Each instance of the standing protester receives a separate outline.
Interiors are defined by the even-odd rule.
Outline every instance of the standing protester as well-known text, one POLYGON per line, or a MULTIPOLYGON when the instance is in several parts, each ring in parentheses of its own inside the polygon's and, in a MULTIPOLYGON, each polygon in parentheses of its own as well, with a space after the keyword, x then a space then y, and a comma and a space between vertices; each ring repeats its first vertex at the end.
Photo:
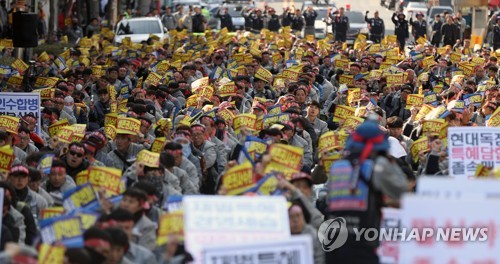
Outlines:
POLYGON ((304 37, 308 35, 315 35, 315 22, 316 18, 318 15, 316 11, 314 10, 312 6, 308 6, 306 10, 306 11, 303 12, 303 15, 305 22, 304 37))
POLYGON ((496 21, 496 23, 493 29, 493 42, 494 50, 496 50, 500 48, 500 16, 497 16, 496 21))
POLYGON ((412 27, 412 33, 415 41, 419 39, 421 37, 425 37, 427 29, 427 24, 425 20, 424 19, 423 20, 424 16, 422 12, 418 12, 416 15, 417 21, 413 21, 413 17, 411 15, 409 22, 412 27))
POLYGON ((405 15, 402 13, 394 13, 391 18, 395 26, 395 33, 400 46, 400 50, 404 50, 407 38, 409 37, 408 26, 408 22, 405 18, 405 15))
POLYGON ((165 14, 163 15, 161 19, 163 26, 167 28, 169 31, 174 30, 176 30, 178 26, 178 20, 172 12, 171 8, 167 6, 165 14))
POLYGON ((266 27, 272 32, 278 32, 281 27, 280 20, 280 18, 276 13, 274 8, 269 8, 265 11, 267 11, 267 13, 265 17, 266 19, 266 27))
POLYGON ((194 9, 195 13, 192 17, 192 27, 193 33, 203 33, 205 30, 205 24, 207 23, 207 19, 206 18, 201 12, 201 10, 199 6, 195 6, 194 9))
POLYGON ((457 28, 456 24, 453 23, 453 18, 450 16, 446 17, 447 23, 443 25, 441 29, 441 33, 443 36, 443 45, 448 45, 452 46, 460 39, 459 32, 458 28, 457 28))
POLYGON ((338 15, 330 14, 329 15, 332 20, 332 32, 334 32, 334 37, 335 41, 339 41, 346 42, 347 32, 349 29, 349 19, 344 13, 345 10, 342 6, 338 11, 338 15))
POLYGON ((301 32, 304 26, 304 19, 302 15, 301 14, 299 9, 296 9, 294 14, 287 13, 291 21, 291 28, 294 32, 295 31, 301 32))
POLYGON ((220 19, 220 29, 227 28, 228 31, 232 31, 234 30, 233 25, 232 18, 230 14, 228 12, 228 8, 226 7, 220 7, 217 12, 216 17, 220 19))
POLYGON ((439 14, 436 14, 431 26, 432 28, 431 40, 431 44, 435 46, 435 47, 439 47, 441 42, 442 37, 441 30, 443 23, 439 14))
POLYGON ((375 43, 380 43, 385 34, 385 27, 384 22, 379 16, 379 12, 377 11, 374 12, 374 17, 372 18, 368 18, 369 11, 366 11, 365 16, 365 20, 367 24, 368 22, 370 34, 370 40, 374 42, 375 43))

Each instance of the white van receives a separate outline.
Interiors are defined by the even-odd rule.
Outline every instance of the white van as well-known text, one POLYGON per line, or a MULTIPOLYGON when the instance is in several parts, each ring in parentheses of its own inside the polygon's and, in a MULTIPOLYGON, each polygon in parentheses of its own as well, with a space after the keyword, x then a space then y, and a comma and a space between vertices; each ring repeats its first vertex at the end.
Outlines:
POLYGON ((130 37, 132 42, 139 43, 145 41, 149 38, 150 34, 153 34, 159 37, 161 42, 168 37, 168 30, 162 25, 161 20, 157 17, 141 17, 137 18, 122 19, 118 24, 116 28, 114 42, 118 44, 122 42, 125 37, 130 37))

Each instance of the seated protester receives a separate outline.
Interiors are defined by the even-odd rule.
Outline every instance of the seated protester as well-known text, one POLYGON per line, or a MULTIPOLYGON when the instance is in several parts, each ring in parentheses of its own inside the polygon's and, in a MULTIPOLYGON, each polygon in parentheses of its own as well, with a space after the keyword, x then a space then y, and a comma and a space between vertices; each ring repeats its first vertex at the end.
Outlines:
POLYGON ((413 158, 411 154, 410 148, 413 143, 412 139, 404 135, 403 134, 403 121, 400 117, 396 116, 392 116, 387 119, 387 128, 389 132, 389 136, 391 136, 397 139, 401 144, 409 155, 407 157, 406 161, 410 163, 411 162, 412 164, 413 158))
POLYGON ((96 147, 96 151, 94 157, 96 160, 103 164, 106 164, 107 158, 107 154, 111 151, 111 147, 106 136, 103 131, 99 130, 94 132, 89 133, 85 136, 84 140, 90 144, 94 145, 96 147))
MULTIPOLYGON (((28 245, 32 245, 35 239, 38 235, 37 225, 29 206, 26 203, 18 201, 17 195, 14 187, 7 182, 0 182, 0 188, 4 188, 4 199, 2 225, 8 228, 12 237, 10 241, 28 245)), ((3 232, 2 234, 2 240, 3 238, 3 232)))
MULTIPOLYGON (((118 129, 115 139, 116 149, 109 152, 107 156, 108 162, 107 166, 117 168, 124 172, 128 167, 132 165, 133 161, 137 155, 143 148, 143 146, 134 143, 132 138, 134 135, 130 131, 122 130, 118 129)), ((128 118, 132 121, 140 122, 137 120, 132 118, 128 118)))
POLYGON ((321 264, 325 263, 325 257, 324 252, 317 236, 317 228, 312 227, 311 225, 307 224, 307 219, 309 216, 306 217, 306 214, 303 209, 303 204, 301 207, 300 203, 292 203, 292 205, 288 211, 289 215, 290 229, 291 235, 307 235, 311 236, 313 249, 312 251, 314 255, 314 264, 321 264))
POLYGON ((283 128, 282 130, 285 137, 288 142, 288 144, 297 147, 301 148, 304 150, 304 154, 302 160, 302 170, 305 171, 309 171, 312 169, 313 165, 312 147, 308 145, 308 142, 304 139, 299 136, 295 135, 295 129, 294 124, 288 121, 284 123, 283 124, 283 128))
MULTIPOLYGON (((321 108, 319 103, 316 101, 311 101, 308 105, 306 109, 307 113, 306 117, 307 119, 313 127, 315 132, 318 139, 324 134, 329 131, 327 123, 319 118, 319 112, 321 108)), ((315 146, 316 144, 317 146, 317 142, 313 142, 315 146)))
POLYGON ((35 145, 30 142, 30 132, 28 128, 24 126, 20 126, 18 130, 17 141, 16 146, 18 147, 28 155, 35 152, 38 152, 39 150, 35 145))
POLYGON ((142 135, 142 138, 140 135, 138 143, 143 145, 145 149, 149 149, 151 145, 154 141, 155 137, 149 133, 152 123, 151 119, 149 119, 145 117, 141 117, 137 118, 141 121, 140 131, 142 135))
POLYGON ((442 141, 440 140, 438 136, 432 136, 429 139, 430 152, 425 155, 425 157, 419 156, 419 161, 422 166, 423 164, 423 175, 447 175, 446 171, 448 170, 448 155, 446 149, 443 145, 442 141))
MULTIPOLYGON (((200 192, 194 187, 186 172, 180 168, 175 166, 175 159, 172 154, 166 153, 160 153, 160 162, 163 168, 165 166, 165 181, 169 182, 167 180, 173 176, 179 180, 180 187, 182 194, 196 194, 200 192)), ((164 195, 164 199, 168 197, 167 195, 164 195)), ((167 192, 170 194, 172 192, 167 192)))
MULTIPOLYGON (((192 145, 191 129, 187 126, 178 125, 176 129, 176 133, 173 136, 173 142, 180 144, 182 147, 182 154, 183 160, 186 159, 192 163, 196 167, 198 178, 198 186, 201 186, 201 182, 203 177, 203 172, 201 166, 201 153, 194 149, 192 145)), ((186 166, 184 160, 181 164, 182 169, 186 168, 186 171, 189 171, 186 166)))
POLYGON ((14 165, 11 169, 7 179, 10 183, 14 186, 18 201, 26 203, 30 208, 33 215, 35 219, 41 214, 41 210, 47 208, 49 203, 45 200, 42 196, 28 188, 29 178, 29 169, 24 165, 14 165))
MULTIPOLYGON (((180 168, 186 172, 189 180, 197 193, 199 193, 199 189, 200 179, 198 172, 194 164, 183 155, 183 148, 181 144, 174 142, 168 142, 164 148, 165 152, 173 156, 174 160, 174 166, 180 168)), ((160 162, 162 160, 160 155, 160 162)))
POLYGON ((97 146, 92 142, 83 140, 82 143, 84 145, 85 151, 85 159, 89 162, 89 166, 104 166, 106 165, 102 162, 96 159, 95 160, 95 156, 97 151, 97 146))
POLYGON ((227 161, 227 156, 226 147, 224 143, 215 136, 216 130, 215 122, 214 118, 213 118, 209 116, 202 116, 200 119, 200 123, 205 126, 205 134, 208 140, 216 145, 217 155, 217 170, 219 174, 222 174, 225 169, 227 161))
POLYGON ((127 186, 132 186, 136 183, 140 181, 144 181, 152 183, 153 185, 157 187, 160 193, 170 194, 179 194, 180 196, 182 190, 180 186, 180 182, 178 177, 174 175, 167 171, 161 163, 160 163, 159 167, 153 167, 147 166, 136 161, 131 166, 127 168, 123 175, 127 180, 127 186))
POLYGON ((205 127, 199 124, 195 124, 191 126, 192 132, 192 145, 197 151, 201 152, 204 162, 204 176, 201 182, 200 193, 205 194, 215 194, 218 181, 219 181, 219 173, 217 170, 217 152, 216 145, 209 141, 205 139, 205 127))
POLYGON ((53 160, 51 170, 45 182, 42 186, 50 195, 54 199, 54 204, 58 206, 62 206, 63 193, 67 191, 76 187, 76 185, 72 178, 67 177, 65 163, 59 160, 53 160))
POLYGON ((15 159, 13 163, 14 164, 19 164, 25 161, 27 154, 17 146, 13 146, 13 139, 11 133, 4 131, 0 131, 0 147, 7 145, 12 146, 14 150, 15 159))
POLYGON ((47 202, 49 207, 53 206, 54 204, 54 200, 50 194, 44 189, 41 182, 42 176, 41 172, 39 170, 29 167, 29 175, 30 179, 28 185, 28 186, 32 191, 41 195, 47 202))
POLYGON ((129 261, 133 263, 141 263, 154 264, 158 263, 152 251, 134 242, 133 237, 134 217, 131 212, 125 209, 117 208, 108 215, 102 216, 99 222, 99 226, 104 228, 111 227, 116 227, 121 229, 127 234, 129 245, 127 252, 125 254, 125 258, 129 261))
POLYGON ((99 128, 104 126, 105 115, 111 112, 111 110, 109 93, 107 88, 100 88, 97 92, 98 96, 98 100, 94 104, 90 111, 89 116, 89 130, 93 131, 99 128))
POLYGON ((286 190, 290 191, 292 200, 300 200, 307 212, 311 216, 308 224, 309 224, 316 228, 318 228, 324 220, 324 215, 313 205, 317 203, 316 202, 314 197, 315 195, 313 191, 313 182, 311 177, 308 173, 301 172, 297 173, 294 173, 290 182, 285 181, 282 183, 286 190))
POLYGON ((45 136, 48 137, 48 135, 42 135, 45 133, 40 127, 40 132, 41 136, 38 135, 35 130, 36 129, 37 121, 38 119, 31 113, 28 114, 22 117, 21 122, 25 123, 20 125, 22 126, 26 126, 30 132, 29 134, 30 138, 33 143, 38 149, 42 148, 45 144, 44 140, 43 139, 45 136))
POLYGON ((138 244, 143 246, 152 251, 156 246, 156 228, 153 222, 145 215, 145 211, 150 207, 149 203, 147 201, 147 194, 141 190, 136 188, 129 188, 123 193, 123 197, 120 203, 119 207, 127 210, 133 214, 134 226, 132 234, 132 241, 138 244))
POLYGON ((84 247, 90 255, 93 264, 105 264, 108 256, 110 254, 111 246, 111 238, 109 234, 103 230, 96 227, 91 227, 85 231, 83 235, 84 247))
POLYGON ((132 264, 132 262, 124 257, 128 251, 129 247, 129 241, 127 235, 123 230, 119 228, 111 227, 103 230, 108 234, 111 239, 110 244, 110 250, 105 263, 108 264, 132 264))
POLYGON ((74 179, 78 173, 82 171, 88 169, 89 165, 88 161, 84 158, 85 153, 85 149, 83 144, 79 142, 74 142, 68 145, 68 149, 64 155, 59 158, 63 161, 66 168, 66 174, 70 176, 74 179))
POLYGON ((155 225, 158 229, 160 217, 164 213, 160 208, 164 202, 160 199, 162 194, 158 189, 156 184, 155 186, 150 182, 145 181, 141 180, 132 186, 145 192, 148 198, 148 202, 150 205, 149 209, 146 210, 146 215, 155 225))

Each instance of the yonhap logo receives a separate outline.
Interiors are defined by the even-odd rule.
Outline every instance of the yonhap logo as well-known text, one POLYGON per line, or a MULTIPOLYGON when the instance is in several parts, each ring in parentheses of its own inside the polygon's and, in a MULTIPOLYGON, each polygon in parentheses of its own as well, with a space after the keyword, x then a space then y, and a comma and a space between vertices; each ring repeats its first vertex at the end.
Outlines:
POLYGON ((339 218, 330 219, 323 222, 320 226, 318 230, 318 238, 321 244, 324 251, 329 252, 333 251, 335 249, 339 248, 345 244, 347 240, 348 236, 347 224, 345 219, 341 217, 337 217, 339 218))

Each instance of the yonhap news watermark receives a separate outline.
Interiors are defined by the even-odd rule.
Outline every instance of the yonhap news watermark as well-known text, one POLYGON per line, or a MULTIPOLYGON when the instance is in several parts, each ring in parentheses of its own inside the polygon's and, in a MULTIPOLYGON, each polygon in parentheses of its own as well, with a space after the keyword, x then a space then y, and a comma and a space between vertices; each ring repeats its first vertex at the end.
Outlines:
POLYGON ((348 229, 346 219, 342 217, 336 218, 327 220, 323 222, 318 230, 318 238, 323 248, 323 250, 329 252, 344 245, 348 238, 357 241, 361 241, 372 242, 377 241, 403 242, 414 241, 426 243, 427 242, 441 241, 446 242, 484 242, 488 240, 488 227, 423 227, 413 228, 395 227, 369 228, 357 228, 355 227, 348 229))

